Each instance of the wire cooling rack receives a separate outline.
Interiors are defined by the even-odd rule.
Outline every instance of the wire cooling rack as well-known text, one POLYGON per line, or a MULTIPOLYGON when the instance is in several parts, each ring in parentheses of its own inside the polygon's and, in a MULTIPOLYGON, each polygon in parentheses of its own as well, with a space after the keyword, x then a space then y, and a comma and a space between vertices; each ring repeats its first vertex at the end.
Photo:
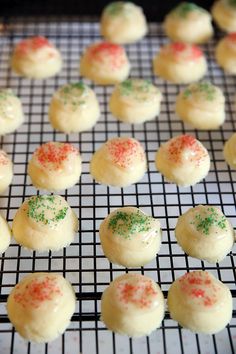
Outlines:
POLYGON ((117 122, 109 112, 107 103, 113 87, 91 86, 95 89, 99 99, 102 113, 99 121, 93 130, 80 134, 65 135, 54 131, 48 121, 48 104, 53 93, 59 86, 68 82, 76 82, 79 78, 78 69, 79 57, 87 45, 100 39, 98 23, 85 20, 12 18, 5 21, 9 24, 8 30, 0 38, 1 47, 0 56, 0 86, 12 88, 23 101, 26 123, 16 132, 1 138, 1 147, 9 153, 14 163, 14 180, 8 191, 0 199, 0 209, 10 223, 24 199, 39 193, 31 184, 26 172, 28 162, 33 152, 38 145, 51 140, 71 142, 80 149, 83 159, 83 172, 80 182, 74 187, 62 193, 77 214, 80 222, 80 230, 72 245, 60 252, 47 253, 29 252, 20 247, 12 240, 10 247, 0 258, 0 353, 62 354, 132 354, 177 354, 182 353, 201 354, 227 354, 235 352, 236 332, 235 248, 220 264, 210 265, 185 255, 175 241, 174 230, 179 215, 191 207, 200 204, 212 204, 221 208, 236 227, 235 204, 236 172, 230 170, 224 161, 222 154, 223 144, 236 129, 234 101, 235 99, 236 79, 223 74, 214 61, 214 50, 216 39, 202 47, 207 55, 209 68, 207 78, 223 89, 226 99, 227 120, 221 129, 213 132, 201 132, 186 128, 175 115, 174 108, 175 98, 181 88, 177 85, 171 85, 153 76, 151 60, 159 48, 166 40, 159 25, 151 24, 148 36, 139 43, 127 46, 127 52, 132 65, 131 76, 151 79, 162 91, 164 99, 159 119, 144 124, 135 126, 117 122), (141 273, 151 277, 160 285, 166 296, 171 283, 188 270, 203 269, 210 271, 231 288, 234 301, 234 313, 230 324, 220 333, 212 336, 196 335, 179 327, 177 323, 171 320, 167 312, 161 328, 155 331, 148 337, 134 340, 114 334, 106 329, 100 319, 100 298, 102 292, 114 278, 126 272, 125 268, 110 264, 104 256, 100 246, 98 234, 99 226, 104 217, 115 208, 127 205, 134 205, 160 220, 163 230, 163 240, 161 249, 156 259, 144 267, 129 269, 129 272, 141 273), (61 273, 71 282, 76 292, 77 300, 77 307, 70 326, 62 337, 49 344, 43 345, 28 343, 17 334, 9 322, 6 312, 6 300, 11 289, 24 275, 35 271, 48 271, 61 273), (148 171, 143 179, 137 184, 124 189, 110 188, 94 183, 89 173, 89 162, 94 151, 107 139, 117 135, 134 137, 141 142, 146 151, 148 162, 148 171), (188 132, 196 136, 207 148, 211 157, 211 170, 206 179, 194 187, 180 188, 165 182, 160 174, 155 170, 154 158, 157 148, 168 139, 179 134, 188 132), (42 81, 36 81, 19 78, 13 74, 9 67, 9 57, 15 44, 20 40, 29 36, 38 34, 47 36, 61 50, 64 60, 64 68, 58 77, 42 81))

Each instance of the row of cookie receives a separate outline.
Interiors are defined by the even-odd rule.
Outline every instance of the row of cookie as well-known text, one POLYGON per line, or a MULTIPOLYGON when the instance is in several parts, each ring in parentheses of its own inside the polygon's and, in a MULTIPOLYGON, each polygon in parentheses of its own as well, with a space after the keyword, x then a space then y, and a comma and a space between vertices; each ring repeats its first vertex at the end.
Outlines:
MULTIPOLYGON (((74 291, 70 283, 62 275, 51 273, 33 273, 24 277, 12 290, 7 300, 7 311, 9 319, 21 336, 30 341, 42 343, 52 341, 65 331, 75 310, 76 300, 74 291)), ((130 273, 117 277, 103 292, 101 300, 101 319, 109 329, 120 334, 132 337, 137 337, 148 335, 160 326, 165 314, 165 303, 163 294, 159 286, 150 278, 142 275, 130 273)), ((219 332, 231 321, 233 302, 231 293, 227 286, 206 271, 192 271, 181 276, 172 283, 168 292, 167 303, 171 318, 177 321, 181 326, 197 333, 212 334, 219 332)))
MULTIPOLYGON (((118 187, 125 187, 138 182, 142 179, 147 169, 147 161, 143 147, 136 139, 127 137, 115 137, 102 144, 98 150, 93 154, 90 164, 90 172, 95 181, 101 184, 118 187)), ((82 161, 80 155, 79 150, 69 143, 48 142, 37 148, 32 157, 29 163, 28 172, 33 184, 36 188, 51 191, 58 191, 72 187, 78 182, 81 174, 82 166, 82 161)), ((173 138, 161 145, 157 151, 155 161, 157 170, 161 172, 168 181, 184 187, 195 185, 208 175, 210 167, 210 158, 207 150, 197 139, 190 135, 181 135, 173 138)), ((13 166, 11 161, 4 151, 0 149, 0 168, 1 172, 0 189, 0 193, 4 192, 11 182, 13 177, 13 166)), ((224 149, 224 155, 227 162, 232 168, 236 168, 235 159, 235 146, 236 134, 233 134, 230 139, 226 142, 224 149)))

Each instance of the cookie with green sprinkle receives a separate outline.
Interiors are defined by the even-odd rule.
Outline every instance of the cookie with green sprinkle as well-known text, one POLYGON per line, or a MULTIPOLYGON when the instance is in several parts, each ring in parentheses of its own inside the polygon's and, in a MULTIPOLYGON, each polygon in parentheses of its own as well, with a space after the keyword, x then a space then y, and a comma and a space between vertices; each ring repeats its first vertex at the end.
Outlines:
POLYGON ((231 250, 233 246, 235 238, 233 227, 222 212, 217 207, 206 205, 199 205, 196 207, 190 209, 179 217, 175 230, 176 239, 178 243, 187 254, 195 258, 208 261, 210 263, 215 263, 224 259, 231 250))
POLYGON ((212 9, 212 15, 215 22, 222 30, 228 33, 232 33, 236 32, 236 0, 219 0, 214 2, 212 9))
POLYGON ((13 234, 17 242, 26 248, 37 251, 41 251, 58 250, 70 244, 73 240, 78 227, 78 221, 76 216, 64 198, 57 195, 36 195, 38 196, 33 196, 25 201, 19 209, 16 214, 13 221, 13 234))
POLYGON ((159 251, 161 243, 161 229, 159 221, 147 215, 139 209, 134 207, 123 207, 114 211, 105 218, 100 227, 99 233, 103 250, 107 258, 113 263, 128 267, 141 266, 151 261, 159 251))

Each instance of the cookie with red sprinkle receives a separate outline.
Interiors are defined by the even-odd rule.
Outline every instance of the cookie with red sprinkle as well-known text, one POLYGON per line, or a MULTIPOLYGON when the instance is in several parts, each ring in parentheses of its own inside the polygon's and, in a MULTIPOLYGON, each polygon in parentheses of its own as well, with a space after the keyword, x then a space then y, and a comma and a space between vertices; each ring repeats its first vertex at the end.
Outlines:
POLYGON ((28 167, 28 172, 33 184, 37 188, 52 191, 60 190, 69 188, 75 185, 79 180, 81 173, 81 159, 79 150, 69 143, 52 142, 48 142, 37 148, 33 155, 28 167))
POLYGON ((145 174, 147 167, 146 157, 142 145, 136 139, 127 137, 117 137, 109 140, 98 149, 93 156, 90 165, 90 172, 93 178, 99 183, 119 187, 125 187, 138 182, 145 174))
POLYGON ((33 273, 24 277, 12 290, 7 301, 7 310, 9 319, 16 330, 22 337, 29 341, 40 343, 50 342, 60 336, 70 324, 70 320, 75 310, 76 300, 74 291, 70 283, 61 275, 54 273, 33 273))
POLYGON ((207 150, 197 139, 190 135, 187 134, 174 137, 165 143, 161 145, 156 154, 155 162, 157 170, 162 173, 169 182, 175 183, 179 186, 187 187, 188 186, 194 185, 202 180, 208 174, 210 167, 210 158, 207 150))
POLYGON ((177 321, 180 325, 194 332, 208 334, 213 334, 222 330, 230 322, 232 315, 232 296, 230 291, 227 286, 215 278, 212 274, 205 271, 194 271, 185 274, 173 282, 168 292, 168 296, 167 303, 170 314, 173 320, 177 321))
POLYGON ((160 288, 151 278, 142 275, 130 273, 120 276, 110 283, 109 287, 103 292, 101 303, 101 319, 109 329, 120 334, 132 337, 138 337, 150 334, 154 330, 159 327, 164 316, 165 307, 163 294, 160 288))
POLYGON ((128 59, 124 48, 120 45, 108 42, 97 42, 87 47, 84 53, 81 58, 80 63, 80 71, 81 75, 93 81, 98 84, 105 85, 110 85, 115 84, 121 82, 127 78, 129 74, 130 68, 130 64, 128 59))
POLYGON ((19 75, 25 77, 35 79, 43 79, 48 78, 54 76, 61 70, 62 66, 62 60, 60 52, 56 48, 53 44, 49 42, 47 38, 40 36, 36 36, 25 39, 19 42, 14 48, 11 60, 11 66, 14 72, 19 75))
POLYGON ((180 42, 175 42, 164 45, 161 49, 159 53, 154 57, 153 63, 154 73, 164 79, 173 83, 180 84, 189 83, 194 82, 199 80, 206 74, 207 68, 207 63, 204 55, 202 51, 198 46, 191 44, 180 42))

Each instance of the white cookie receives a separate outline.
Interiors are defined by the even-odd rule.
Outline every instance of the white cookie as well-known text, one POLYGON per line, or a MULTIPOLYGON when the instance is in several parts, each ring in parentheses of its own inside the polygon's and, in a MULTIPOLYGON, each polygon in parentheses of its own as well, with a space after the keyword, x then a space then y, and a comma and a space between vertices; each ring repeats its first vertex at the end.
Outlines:
POLYGON ((190 135, 181 135, 173 138, 161 145, 157 152, 155 161, 157 170, 164 175, 167 181, 175 183, 179 186, 185 187, 194 185, 207 176, 210 168, 210 159, 207 149, 196 139, 190 135))
POLYGON ((236 30, 236 2, 233 0, 218 0, 220 1, 215 1, 215 2, 212 8, 212 15, 214 20, 221 29, 229 33, 231 32, 235 32, 236 30))
POLYGON ((93 178, 99 183, 119 187, 125 187, 138 182, 144 175, 147 169, 147 163, 145 154, 142 145, 135 139, 127 137, 117 137, 109 140, 100 147, 94 154, 91 160, 90 167, 90 172, 93 178))
POLYGON ((137 208, 133 207, 124 207, 115 210, 104 219, 100 226, 99 232, 102 248, 105 255, 110 261, 110 262, 128 267, 135 267, 142 266, 155 258, 160 249, 161 243, 161 235, 162 233, 160 223, 157 219, 152 218, 137 208))
POLYGON ((207 69, 207 63, 203 53, 200 48, 194 45, 180 42, 176 42, 174 43, 170 43, 162 47, 159 52, 156 56, 153 61, 154 73, 164 79, 173 83, 180 84, 185 84, 197 81, 201 79, 206 73, 207 69))
POLYGON ((11 240, 11 230, 7 222, 4 217, 0 214, 0 227, 1 231, 0 240, 0 253, 4 253, 6 251, 10 244, 11 240))
POLYGON ((2 194, 8 187, 11 183, 13 178, 13 165, 11 161, 5 151, 1 150, 0 151, 0 194, 2 194))
POLYGON ((178 41, 182 42, 199 44, 207 42, 211 38, 213 34, 213 28, 211 22, 211 17, 210 13, 203 8, 193 3, 189 2, 181 2, 165 17, 164 24, 164 29, 168 37, 173 41, 178 41))
POLYGON ((79 180, 81 173, 81 158, 79 152, 79 150, 69 143, 48 142, 36 149, 28 166, 28 173, 34 186, 39 189, 44 189, 50 191, 56 191, 69 188, 75 185, 79 180))
POLYGON ((196 83, 192 84, 182 91, 178 96, 176 102, 176 113, 184 122, 189 123, 196 129, 205 130, 216 129, 225 122, 225 99, 221 89, 206 81, 196 83))
POLYGON ((189 329, 194 332, 208 334, 213 334, 222 330, 230 322, 232 315, 232 296, 228 287, 218 280, 211 274, 205 271, 194 271, 185 274, 176 280, 174 282, 169 289, 167 303, 171 318, 179 323, 183 327, 189 329))
POLYGON ((49 119, 51 124, 55 129, 65 133, 71 133, 82 132, 91 129, 96 123, 98 119, 100 114, 100 110, 97 98, 93 90, 86 85, 81 82, 64 85, 58 89, 53 96, 50 104, 49 111, 49 119))
POLYGON ((229 166, 233 169, 236 169, 236 133, 234 133, 228 140, 225 144, 224 146, 224 150, 223 151, 224 157, 229 166))
POLYGON ((14 237, 17 243, 29 249, 42 252, 51 250, 56 251, 61 249, 67 246, 73 242, 76 233, 78 229, 78 220, 75 214, 67 202, 63 197, 56 195, 45 195, 39 196, 33 196, 25 201, 18 210, 14 218, 12 228, 14 237))
POLYGON ((43 79, 51 77, 56 75, 61 70, 62 66, 62 59, 59 51, 44 37, 38 36, 40 37, 34 37, 28 38, 18 43, 14 49, 13 54, 11 60, 11 66, 14 71, 18 74, 25 77, 35 79, 43 79))
POLYGON ((111 43, 105 42, 97 42, 97 43, 90 45, 85 51, 81 58, 80 65, 80 74, 85 77, 92 80, 97 84, 106 85, 116 84, 123 81, 128 77, 130 70, 130 64, 125 52, 124 48, 119 45, 111 43))
POLYGON ((63 333, 69 325, 72 316, 75 310, 76 300, 74 291, 70 283, 62 276, 55 273, 33 273, 24 277, 12 290, 7 301, 7 307, 8 317, 18 333, 27 340, 30 341, 41 343, 49 342, 55 339, 63 333))
POLYGON ((224 259, 231 250, 234 244, 235 238, 233 227, 220 210, 215 207, 207 205, 198 205, 197 207, 191 208, 177 219, 178 220, 175 231, 175 235, 178 243, 186 253, 190 256, 213 263, 219 262, 224 259))
POLYGON ((11 89, 0 89, 0 135, 3 135, 14 132, 24 121, 24 116, 22 106, 20 99, 16 96, 15 95, 11 89))
POLYGON ((215 51, 216 59, 216 60, 219 66, 228 73, 231 74, 236 75, 236 33, 231 33, 219 41, 219 42, 216 47, 216 53, 215 51))
POLYGON ((160 326, 164 316, 165 307, 163 294, 159 286, 150 278, 142 275, 130 273, 131 274, 125 274, 116 278, 103 293, 101 301, 101 319, 109 329, 120 334, 132 337, 138 337, 147 335, 160 326))
POLYGON ((107 5, 103 11, 101 19, 101 35, 105 37, 109 41, 113 43, 124 44, 136 42, 146 35, 148 30, 147 26, 146 19, 143 13, 142 8, 136 5, 131 2, 127 2, 117 1, 118 2, 113 2, 107 5))
POLYGON ((146 121, 151 120, 158 116, 160 112, 160 106, 162 98, 162 95, 158 88, 153 85, 149 80, 135 79, 128 79, 123 82, 117 85, 114 90, 110 99, 109 107, 110 106, 111 113, 121 121, 129 123, 138 124, 143 123, 146 121))

